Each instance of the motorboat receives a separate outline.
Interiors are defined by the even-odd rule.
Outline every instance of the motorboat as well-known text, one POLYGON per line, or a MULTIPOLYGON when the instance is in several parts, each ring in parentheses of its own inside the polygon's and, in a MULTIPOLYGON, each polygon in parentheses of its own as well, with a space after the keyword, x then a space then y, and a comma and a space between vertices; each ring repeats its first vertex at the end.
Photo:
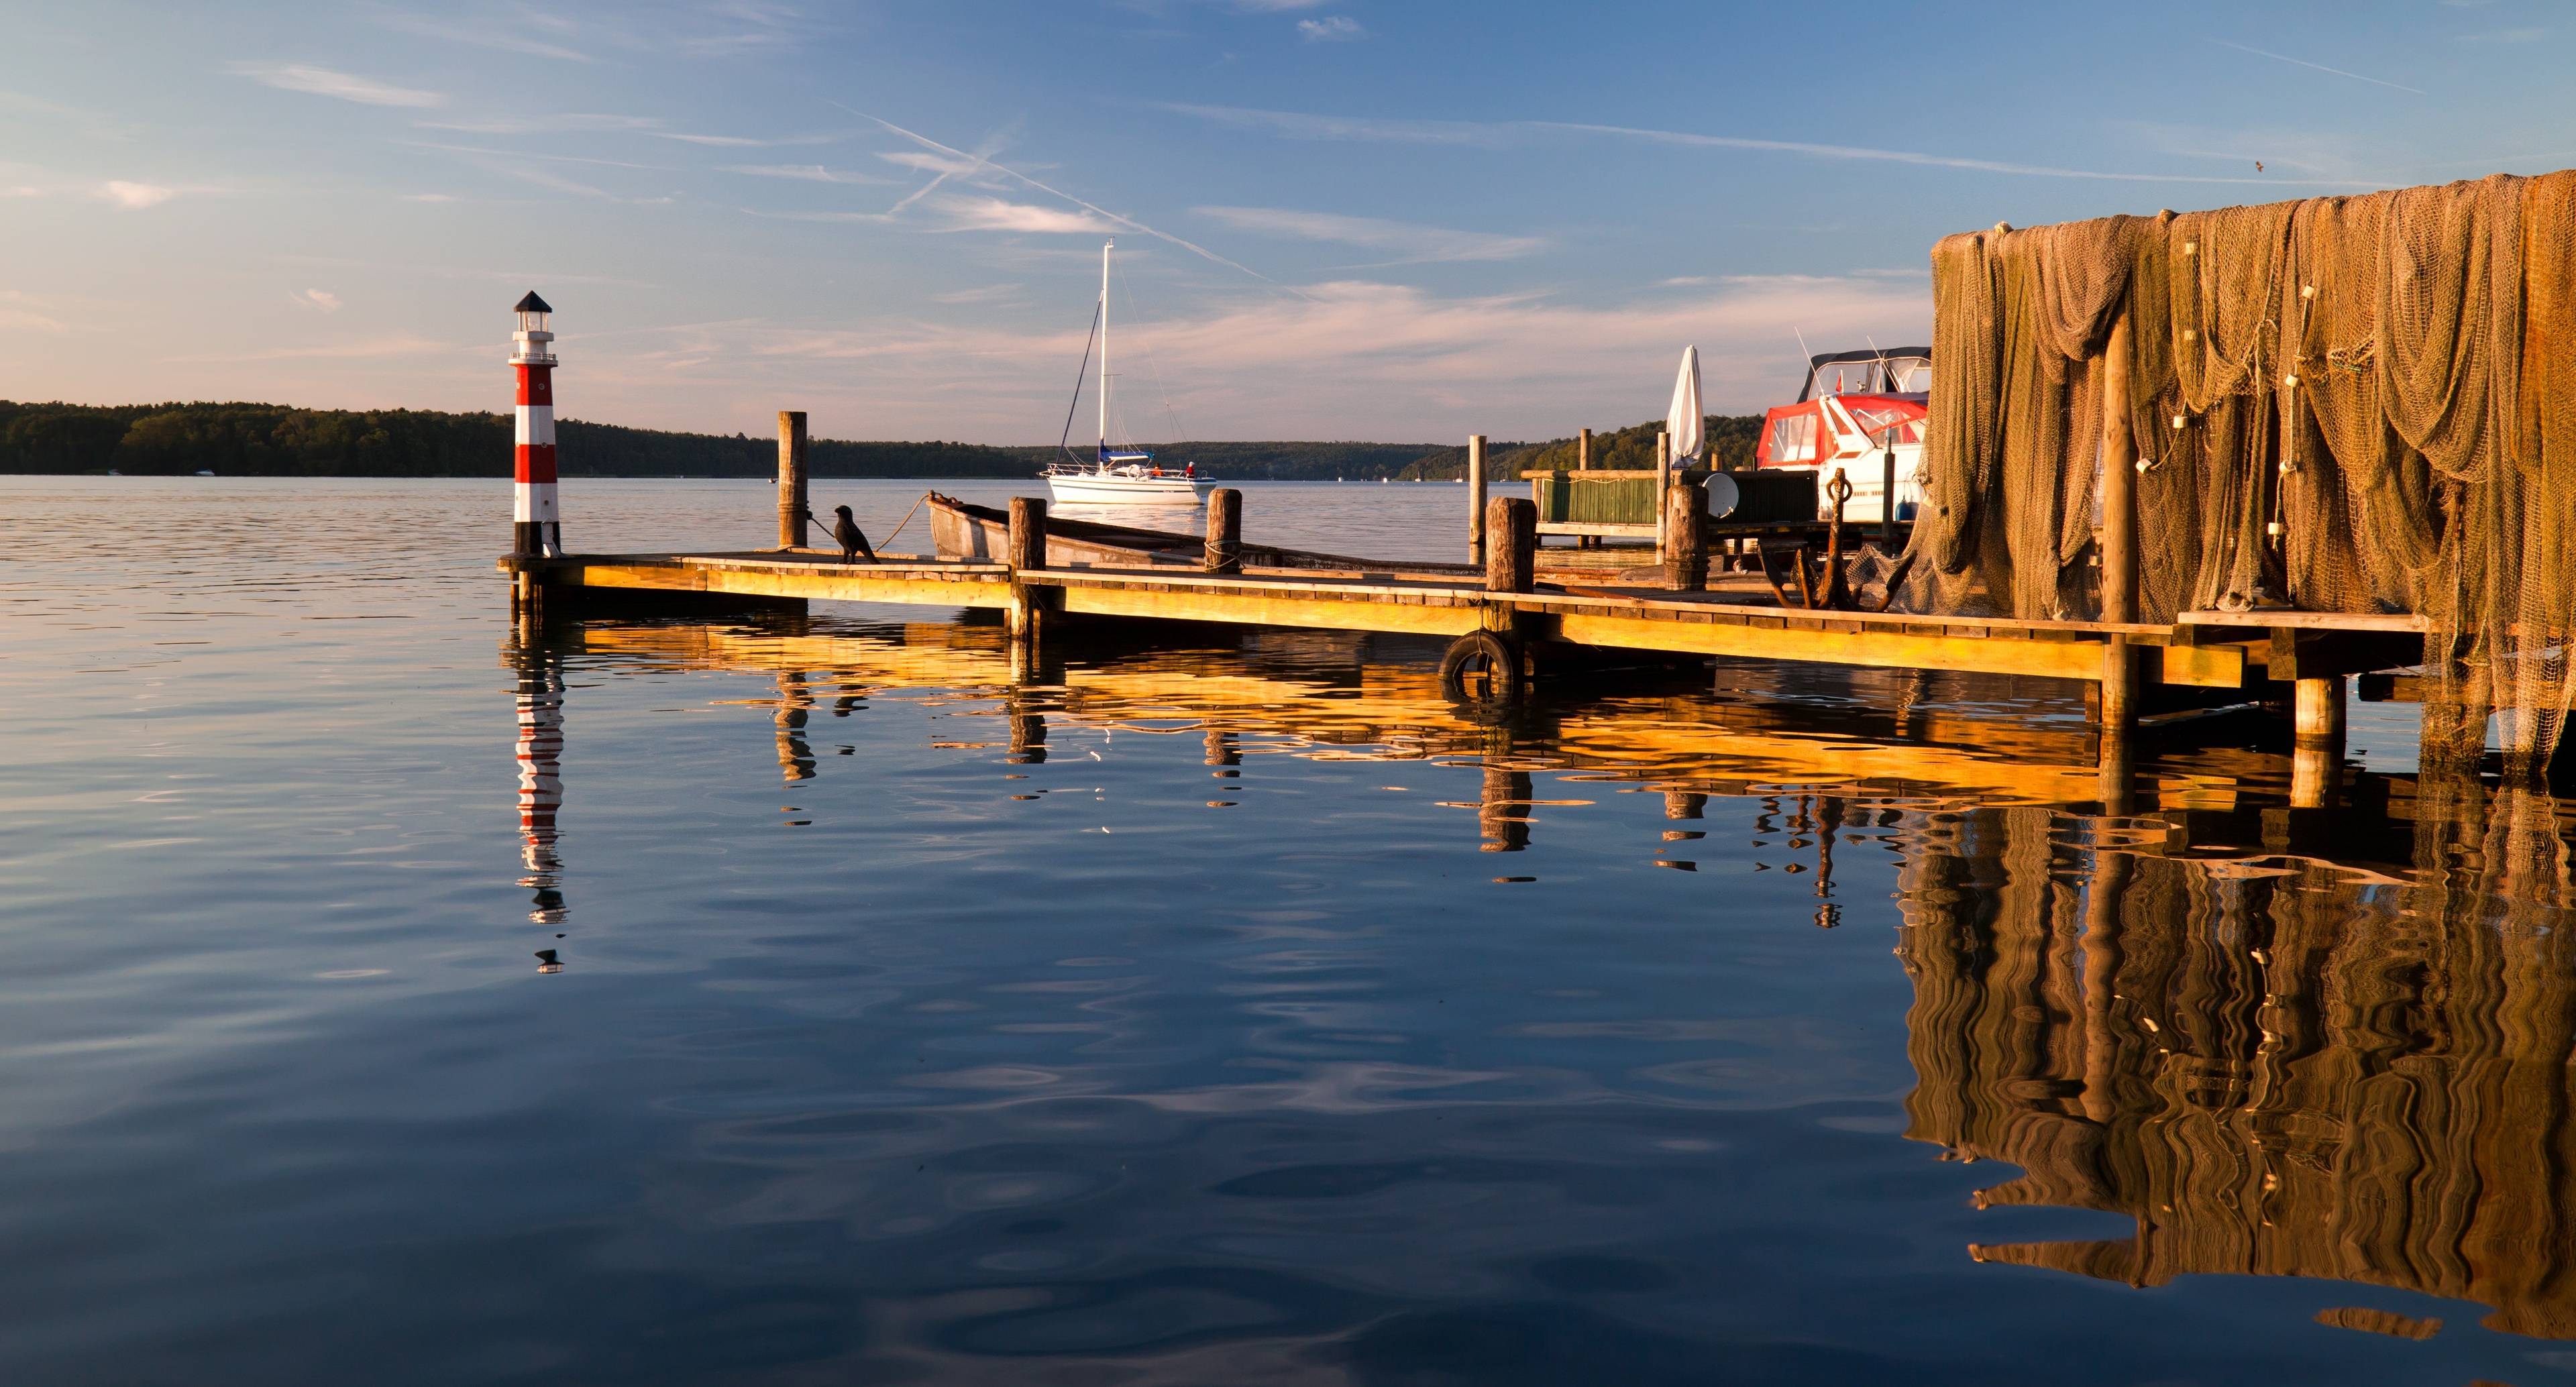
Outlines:
POLYGON ((1846 522, 1865 523, 1884 521, 1892 477, 1896 521, 1911 521, 1923 499, 1922 454, 1931 379, 1930 347, 1873 348, 1812 355, 1797 402, 1769 409, 1755 451, 1756 470, 1803 469, 1817 474, 1818 518, 1830 518, 1832 478, 1840 475, 1852 488, 1840 514, 1846 522))

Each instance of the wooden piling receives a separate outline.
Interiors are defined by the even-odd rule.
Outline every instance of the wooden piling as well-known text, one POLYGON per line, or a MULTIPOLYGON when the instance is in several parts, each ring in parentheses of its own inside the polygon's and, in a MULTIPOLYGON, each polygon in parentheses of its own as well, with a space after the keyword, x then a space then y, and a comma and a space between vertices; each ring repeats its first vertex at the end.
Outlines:
POLYGON ((2103 371, 2101 591, 2103 621, 2134 622, 2138 620, 2136 473, 2137 445, 2132 430, 2131 370, 2135 344, 2131 313, 2124 309, 2113 326, 2101 365, 2103 371))
MULTIPOLYGON (((1575 463, 1575 471, 1589 471, 1592 465, 1592 431, 1588 428, 1579 430, 1575 463)), ((1596 548, 1603 542, 1601 536, 1586 535, 1576 537, 1574 544, 1579 549, 1596 548)))
POLYGON ((1468 525, 1469 552, 1468 563, 1484 564, 1486 546, 1485 509, 1487 501, 1487 435, 1470 435, 1467 447, 1466 480, 1470 510, 1468 525))
POLYGON ((1242 495, 1238 489, 1218 488, 1209 495, 1204 543, 1203 571, 1214 574, 1239 574, 1241 570, 1241 549, 1242 495))
POLYGON ((1667 538, 1666 565, 1672 587, 1680 591, 1701 591, 1707 589, 1708 557, 1705 534, 1701 524, 1702 500, 1700 488, 1685 475, 1677 477, 1666 486, 1661 529, 1667 538))
POLYGON ((2134 727, 2134 711, 2137 677, 2132 648, 2126 635, 2111 635, 2103 644, 2103 669, 2098 698, 2098 727, 2104 744, 2106 761, 2112 743, 2126 744, 2134 727))
POLYGON ((1654 447, 1658 505, 1656 532, 1656 562, 1661 565, 1670 561, 1671 534, 1669 500, 1672 477, 1672 463, 1669 434, 1663 430, 1657 430, 1654 447))
POLYGON ((1488 502, 1485 523, 1489 543, 1486 564, 1486 588, 1491 592, 1528 593, 1534 589, 1537 540, 1535 502, 1525 497, 1495 497, 1488 502))
POLYGON ((1047 562, 1045 520, 1048 503, 1042 498, 1014 497, 1010 500, 1007 536, 1007 562, 1011 578, 1007 615, 1010 639, 1015 646, 1034 644, 1039 636, 1041 595, 1021 578, 1023 574, 1045 570, 1047 562))
POLYGON ((807 514, 809 509, 807 475, 808 441, 806 412, 781 410, 778 414, 779 466, 778 480, 779 548, 788 550, 803 548, 807 542, 807 514))
POLYGON ((2294 738, 2291 801, 2292 808, 2324 808, 2329 804, 2338 780, 2345 736, 2345 680, 2339 676, 2327 678, 2303 678, 2293 681, 2294 738))

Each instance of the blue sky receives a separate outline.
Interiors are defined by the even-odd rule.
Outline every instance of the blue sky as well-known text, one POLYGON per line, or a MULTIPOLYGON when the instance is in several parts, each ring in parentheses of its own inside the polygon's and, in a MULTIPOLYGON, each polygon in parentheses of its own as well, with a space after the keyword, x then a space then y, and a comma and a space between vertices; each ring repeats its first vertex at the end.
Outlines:
POLYGON ((1119 240, 1121 410, 1140 439, 1548 437, 1660 415, 1679 348, 1700 346, 1711 409, 1755 409, 1794 391, 1799 333, 1817 350, 1926 336, 1930 243, 1959 228, 2246 202, 2576 164, 2568 12, 2540 0, 2258 5, 1400 3, 1396 0, 1055 0, 1051 3, 84 4, 11 5, 0 90, 0 396, 91 401, 230 397, 316 405, 507 409, 508 305, 533 286, 557 306, 564 413, 633 424, 762 433, 776 408, 807 408, 820 435, 1038 442, 1061 427, 1107 236, 1119 240))

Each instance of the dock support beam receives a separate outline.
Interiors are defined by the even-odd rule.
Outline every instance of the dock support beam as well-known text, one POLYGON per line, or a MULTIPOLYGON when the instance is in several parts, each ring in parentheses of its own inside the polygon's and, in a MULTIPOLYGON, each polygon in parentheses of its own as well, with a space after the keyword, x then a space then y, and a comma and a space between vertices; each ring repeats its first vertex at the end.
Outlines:
POLYGON ((1011 578, 1007 614, 1009 639, 1015 652, 1024 652, 1038 643, 1042 626, 1042 603, 1049 592, 1024 582, 1021 575, 1044 570, 1047 564, 1045 522, 1047 502, 1041 498, 1011 497, 1007 535, 1007 562, 1011 578))
POLYGON ((2291 803, 2293 808, 2325 808, 2336 786, 2345 740, 2346 691, 2343 677, 2301 678, 2293 683, 2294 749, 2291 803))
POLYGON ((1485 511, 1487 500, 1487 435, 1470 435, 1467 446, 1466 481, 1470 511, 1468 526, 1469 554, 1468 563, 1484 564, 1486 544, 1485 511))
POLYGON ((779 548, 783 550, 801 549, 807 542, 806 516, 809 510, 807 475, 808 438, 806 413, 802 411, 780 411, 778 415, 779 465, 778 480, 779 548))
POLYGON ((1708 565, 1706 538, 1700 522, 1702 508, 1701 491, 1686 474, 1676 473, 1664 491, 1663 530, 1666 537, 1666 561, 1669 580, 1674 590, 1694 592, 1707 589, 1708 565))
POLYGON ((2124 309, 2113 325, 2102 362, 2103 370, 2101 592, 2102 620, 2135 623, 2138 619, 2137 516, 2136 510, 2137 448, 2132 428, 2131 370, 2135 344, 2131 313, 2124 309))
POLYGON ((1238 489, 1218 488, 1210 494, 1206 518, 1203 565, 1204 571, 1213 574, 1240 574, 1242 567, 1241 536, 1242 514, 1242 494, 1238 489))

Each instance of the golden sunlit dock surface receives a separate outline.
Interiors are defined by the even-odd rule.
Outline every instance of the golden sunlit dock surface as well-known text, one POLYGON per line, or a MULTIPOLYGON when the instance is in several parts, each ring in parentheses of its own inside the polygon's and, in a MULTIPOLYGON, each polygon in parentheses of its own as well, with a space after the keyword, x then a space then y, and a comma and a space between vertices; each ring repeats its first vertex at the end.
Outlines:
POLYGON ((1534 645, 2014 675, 2097 684, 2126 670, 2140 685, 2224 691, 2286 699, 2291 691, 2262 686, 2406 667, 2419 658, 2421 622, 2413 617, 2197 613, 2170 624, 2026 620, 1783 608, 1755 579, 1700 592, 1592 584, 1533 584, 1527 591, 1500 591, 1392 562, 1379 570, 1341 574, 1251 569, 1232 575, 1170 569, 1014 568, 1004 564, 890 555, 875 563, 843 563, 836 554, 760 552, 698 554, 611 554, 502 560, 503 567, 560 596, 577 592, 629 610, 656 600, 735 599, 735 605, 773 607, 837 601, 1037 613, 1042 616, 1462 637, 1480 631, 1507 631, 1534 645))

